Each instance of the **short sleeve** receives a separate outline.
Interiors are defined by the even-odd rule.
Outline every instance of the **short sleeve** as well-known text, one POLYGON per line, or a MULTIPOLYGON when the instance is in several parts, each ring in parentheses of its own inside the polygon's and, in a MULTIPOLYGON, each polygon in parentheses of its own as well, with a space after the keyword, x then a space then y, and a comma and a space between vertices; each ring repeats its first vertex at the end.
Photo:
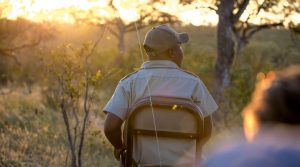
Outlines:
POLYGON ((218 109, 218 106, 213 98, 205 86, 203 82, 199 79, 199 81, 196 86, 193 94, 192 98, 197 105, 199 106, 203 113, 205 117, 212 114, 214 112, 218 109))
POLYGON ((119 82, 119 83, 116 88, 114 93, 104 108, 103 111, 111 113, 117 116, 122 120, 124 121, 126 119, 127 111, 128 113, 129 103, 128 96, 126 92, 125 91, 124 87, 122 86, 122 82, 119 82))

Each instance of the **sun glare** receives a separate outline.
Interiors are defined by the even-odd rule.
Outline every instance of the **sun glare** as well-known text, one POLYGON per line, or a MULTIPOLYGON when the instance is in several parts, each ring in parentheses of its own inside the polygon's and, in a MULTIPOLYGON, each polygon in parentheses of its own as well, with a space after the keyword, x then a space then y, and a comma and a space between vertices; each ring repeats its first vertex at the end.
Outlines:
MULTIPOLYGON (((4 0, 0 2, 0 9, 2 9, 0 17, 14 20, 18 18, 24 18, 36 22, 50 22, 71 23, 75 23, 74 14, 80 13, 80 18, 88 18, 87 15, 93 13, 96 17, 106 19, 111 19, 119 16, 126 24, 138 20, 140 17, 139 11, 143 10, 147 10, 151 7, 142 4, 147 4, 150 0, 113 0, 114 5, 117 9, 117 12, 113 11, 108 5, 110 0, 4 0)), ((171 14, 177 15, 180 20, 185 24, 192 24, 196 26, 203 25, 209 25, 216 24, 218 19, 216 14, 203 10, 197 9, 196 6, 200 3, 194 3, 190 5, 181 5, 179 0, 167 0, 165 4, 153 3, 159 10, 167 12, 171 14)))
POLYGON ((246 111, 245 109, 244 116, 244 131, 246 139, 250 142, 252 142, 255 137, 256 133, 257 135, 259 125, 258 124, 258 123, 254 114, 252 110, 251 112, 251 109, 247 109, 246 111))
POLYGON ((257 74, 256 79, 257 77, 257 81, 256 85, 255 90, 252 96, 251 103, 246 106, 243 111, 244 129, 245 135, 248 141, 253 141, 259 129, 259 122, 256 115, 259 114, 257 109, 263 106, 264 97, 264 93, 271 85, 276 76, 274 72, 272 71, 267 74, 267 75, 261 72, 257 74))
POLYGON ((75 12, 81 11, 98 10, 100 14, 105 13, 106 8, 108 4, 109 0, 88 0, 90 1, 84 0, 5 0, 2 2, 0 2, 0 7, 2 10, 1 17, 11 19, 13 20, 19 18, 19 17, 28 19, 37 22, 51 21, 62 22, 72 23, 75 21, 72 15, 75 12))
MULTIPOLYGON (((140 17, 140 12, 151 9, 149 5, 145 5, 151 0, 114 0, 112 4, 117 8, 117 12, 112 9, 109 5, 110 0, 0 0, 0 18, 6 18, 14 20, 18 18, 24 18, 36 22, 48 22, 75 23, 76 21, 73 15, 80 15, 81 20, 83 18, 87 20, 95 20, 95 18, 100 18, 102 22, 119 16, 126 24, 138 20, 140 17), (91 13, 96 17, 91 18, 91 13)), ((151 5, 155 6, 158 10, 175 15, 181 20, 183 24, 191 24, 196 26, 205 25, 216 25, 218 22, 218 16, 215 11, 208 9, 210 1, 194 1, 193 3, 184 5, 178 0, 165 0, 164 3, 155 2, 151 5)), ((257 24, 268 20, 281 19, 288 21, 292 20, 296 23, 300 23, 300 15, 296 13, 292 15, 289 19, 281 14, 274 14, 262 11, 258 16, 250 19, 251 22, 257 24)), ((249 6, 247 7, 246 12, 242 15, 241 20, 245 20, 249 15, 252 12, 256 9, 254 2, 250 2, 249 6)))

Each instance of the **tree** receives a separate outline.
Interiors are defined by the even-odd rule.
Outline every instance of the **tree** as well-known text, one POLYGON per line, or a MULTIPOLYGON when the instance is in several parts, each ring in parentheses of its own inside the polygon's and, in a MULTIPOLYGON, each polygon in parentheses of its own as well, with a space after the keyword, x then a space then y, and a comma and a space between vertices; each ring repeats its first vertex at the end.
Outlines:
MULTIPOLYGON (((296 26, 294 22, 292 20, 288 21, 284 21, 291 15, 294 13, 300 13, 300 5, 294 0, 286 0, 284 4, 284 0, 265 0, 260 3, 258 2, 260 1, 253 1, 255 4, 256 8, 253 12, 248 15, 245 20, 236 20, 233 29, 236 45, 236 54, 239 55, 240 51, 247 45, 254 34, 264 29, 267 29, 275 27, 282 27, 286 26, 292 30, 296 26), (262 18, 261 19, 262 23, 258 24, 254 24, 249 21, 260 15, 261 15, 262 12, 267 12, 278 15, 282 14, 282 17, 275 19, 266 17, 262 18), (278 8, 283 8, 281 9, 276 9, 278 8)), ((248 3, 245 0, 244 3, 248 3)))
POLYGON ((46 30, 46 28, 38 24, 28 21, 24 19, 10 20, 4 19, 0 19, 0 56, 7 57, 15 59, 17 63, 19 63, 17 59, 16 55, 19 51, 23 49, 37 46, 43 40, 50 37, 50 35, 46 30))
MULTIPOLYGON (((10 67, 18 66, 18 68, 23 67, 25 66, 21 66, 21 59, 25 59, 25 55, 29 53, 24 50, 36 48, 41 43, 48 40, 53 37, 49 28, 47 24, 43 25, 32 22, 24 19, 10 20, 0 17, 0 56, 1 58, 0 63, 2 64, 0 68, 0 79, 1 85, 13 79, 14 75, 10 67), (8 58, 15 61, 12 63, 8 62, 8 58)), ((31 91, 31 85, 33 81, 31 77, 27 78, 23 78, 28 87, 29 94, 31 91)))
POLYGON ((95 11, 91 11, 88 13, 88 17, 80 17, 80 12, 74 13, 73 15, 77 21, 77 22, 82 23, 88 23, 97 26, 102 27, 107 24, 111 25, 107 27, 109 32, 115 37, 116 37, 118 41, 118 45, 119 55, 117 59, 122 60, 123 56, 125 52, 125 35, 130 32, 137 31, 151 25, 167 23, 172 24, 179 20, 174 16, 165 12, 159 10, 155 7, 154 3, 161 3, 164 1, 158 0, 150 0, 146 2, 135 2, 129 5, 129 2, 125 2, 127 6, 131 6, 130 9, 125 9, 121 6, 124 5, 115 0, 111 0, 108 5, 109 9, 106 9, 114 14, 113 18, 108 18, 104 19, 100 16, 95 13, 95 11), (125 13, 129 11, 134 13, 128 13, 136 16, 128 20, 128 15, 127 17, 125 13), (85 19, 87 18, 93 18, 91 19, 85 19))
MULTIPOLYGON (((225 105, 229 102, 223 98, 223 94, 225 90, 230 84, 230 71, 235 57, 245 46, 249 41, 254 34, 264 29, 269 28, 281 26, 287 24, 284 19, 274 20, 267 17, 263 18, 259 18, 260 22, 256 24, 250 22, 251 18, 257 17, 262 11, 266 12, 270 12, 274 14, 283 13, 285 18, 295 12, 299 12, 300 4, 295 0, 287 0, 284 2, 280 0, 265 0, 259 3, 261 1, 251 1, 252 5, 256 6, 256 10, 249 14, 243 21, 241 17, 245 12, 247 7, 249 6, 250 0, 220 0, 215 2, 216 7, 210 7, 215 10, 219 16, 219 21, 217 27, 217 57, 214 69, 214 91, 213 93, 217 102, 220 104, 225 104, 225 105), (278 8, 282 8, 285 10, 278 10, 278 8)), ((226 105, 224 109, 226 120, 226 113, 229 111, 226 111, 226 105)))
POLYGON ((82 156, 86 133, 88 127, 89 117, 91 110, 91 102, 97 95, 95 89, 94 89, 101 76, 101 72, 100 70, 93 72, 91 71, 89 58, 93 55, 96 47, 104 36, 104 30, 97 40, 93 44, 89 43, 83 44, 80 48, 70 45, 63 45, 51 51, 50 56, 45 56, 43 59, 46 69, 46 73, 50 79, 51 84, 50 87, 51 97, 47 97, 53 100, 57 109, 61 111, 66 130, 66 135, 70 152, 67 156, 67 166, 69 157, 71 160, 71 167, 82 167, 83 165, 82 156))

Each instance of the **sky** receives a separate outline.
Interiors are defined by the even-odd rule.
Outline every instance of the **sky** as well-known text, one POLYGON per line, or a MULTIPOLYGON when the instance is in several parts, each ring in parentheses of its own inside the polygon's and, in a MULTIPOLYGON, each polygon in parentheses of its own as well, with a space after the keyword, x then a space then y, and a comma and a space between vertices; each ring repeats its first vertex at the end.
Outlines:
MULTIPOLYGON (((0 0, 0 6, 1 10, 0 17, 14 20, 20 17, 36 22, 49 22, 68 23, 72 24, 76 22, 74 18, 74 13, 78 17, 83 18, 92 22, 106 23, 104 21, 119 17, 127 24, 135 21, 141 18, 139 14, 141 10, 147 11, 151 10, 150 6, 146 4, 151 0, 114 0, 114 6, 118 9, 118 13, 108 6, 109 0, 0 0)), ((169 13, 178 17, 182 24, 191 24, 195 26, 203 26, 208 25, 215 26, 218 22, 218 16, 215 11, 208 9, 213 0, 201 0, 195 1, 191 4, 181 5, 178 0, 165 0, 165 4, 157 3, 151 3, 157 9, 169 13)), ((259 15, 250 19, 250 22, 257 24, 271 20, 285 20, 285 22, 289 22, 291 20, 297 24, 300 23, 300 14, 292 14, 291 17, 287 18, 282 13, 274 14, 262 11, 259 15)), ((256 9, 255 4, 251 1, 241 18, 241 20, 245 20, 249 14, 256 9)), ((281 2, 285 4, 284 0, 281 2)))

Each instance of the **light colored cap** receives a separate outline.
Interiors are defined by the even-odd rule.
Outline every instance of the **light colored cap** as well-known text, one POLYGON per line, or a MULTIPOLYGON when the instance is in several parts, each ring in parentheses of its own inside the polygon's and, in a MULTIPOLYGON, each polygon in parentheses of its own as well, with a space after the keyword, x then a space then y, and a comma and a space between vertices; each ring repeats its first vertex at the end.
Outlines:
POLYGON ((152 28, 151 30, 147 32, 143 45, 153 49, 153 51, 164 51, 172 47, 177 43, 186 43, 189 41, 189 37, 187 33, 186 32, 180 33, 176 32, 174 29, 169 26, 165 24, 164 24, 152 28))

